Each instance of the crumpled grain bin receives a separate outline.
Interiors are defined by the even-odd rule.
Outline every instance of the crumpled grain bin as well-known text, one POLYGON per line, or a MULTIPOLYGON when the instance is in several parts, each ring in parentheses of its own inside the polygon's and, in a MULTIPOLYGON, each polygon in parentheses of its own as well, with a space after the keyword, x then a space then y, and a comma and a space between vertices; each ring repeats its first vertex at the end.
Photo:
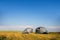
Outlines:
POLYGON ((42 34, 47 34, 48 32, 46 28, 44 27, 37 27, 35 31, 35 33, 42 34))
POLYGON ((23 34, 28 34, 33 33, 33 29, 31 28, 26 28, 23 32, 23 34))

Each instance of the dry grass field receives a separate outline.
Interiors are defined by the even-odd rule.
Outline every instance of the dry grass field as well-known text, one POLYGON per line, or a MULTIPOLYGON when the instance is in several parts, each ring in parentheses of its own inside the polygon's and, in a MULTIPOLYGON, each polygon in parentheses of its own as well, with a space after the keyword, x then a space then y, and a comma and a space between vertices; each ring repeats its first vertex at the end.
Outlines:
POLYGON ((36 33, 28 34, 22 34, 21 32, 11 31, 3 31, 5 32, 1 31, 0 34, 0 40, 60 40, 60 34, 59 33, 55 33, 43 34, 34 34, 36 33))

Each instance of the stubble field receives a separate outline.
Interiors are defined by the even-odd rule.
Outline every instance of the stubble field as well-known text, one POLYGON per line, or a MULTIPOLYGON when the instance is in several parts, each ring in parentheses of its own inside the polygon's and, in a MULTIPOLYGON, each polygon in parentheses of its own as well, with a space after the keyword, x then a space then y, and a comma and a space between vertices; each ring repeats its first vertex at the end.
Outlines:
POLYGON ((37 34, 33 33, 29 34, 22 34, 21 32, 13 31, 3 31, 5 32, 1 31, 0 32, 0 40, 60 40, 60 34, 59 33, 55 33, 43 34, 37 34))

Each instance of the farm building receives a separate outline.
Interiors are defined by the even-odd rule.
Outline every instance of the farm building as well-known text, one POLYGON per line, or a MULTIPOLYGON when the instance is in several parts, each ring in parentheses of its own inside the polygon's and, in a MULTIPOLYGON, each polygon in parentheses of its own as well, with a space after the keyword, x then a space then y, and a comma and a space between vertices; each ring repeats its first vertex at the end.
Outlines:
POLYGON ((41 34, 39 33, 43 34, 47 34, 48 32, 46 28, 44 27, 37 27, 35 31, 35 33, 41 34))
POLYGON ((28 34, 33 33, 33 29, 31 28, 26 28, 23 32, 24 34, 28 34))

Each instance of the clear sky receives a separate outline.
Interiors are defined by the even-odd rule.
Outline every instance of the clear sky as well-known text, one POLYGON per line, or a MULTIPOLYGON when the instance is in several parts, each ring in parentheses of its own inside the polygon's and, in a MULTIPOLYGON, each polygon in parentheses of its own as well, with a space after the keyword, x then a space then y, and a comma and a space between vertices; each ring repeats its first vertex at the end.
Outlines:
POLYGON ((0 0, 0 25, 11 25, 9 26, 14 25, 14 26, 17 25, 15 26, 20 25, 28 25, 41 26, 59 26, 60 28, 60 0, 0 0))

